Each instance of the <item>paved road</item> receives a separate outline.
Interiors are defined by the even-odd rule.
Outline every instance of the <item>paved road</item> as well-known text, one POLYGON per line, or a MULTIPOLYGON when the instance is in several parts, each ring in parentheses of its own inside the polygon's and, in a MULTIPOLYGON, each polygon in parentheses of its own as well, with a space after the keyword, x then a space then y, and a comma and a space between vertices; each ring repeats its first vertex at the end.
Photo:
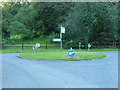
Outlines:
POLYGON ((3 78, 2 83, 3 83, 2 87, 5 88, 117 88, 118 86, 118 52, 116 51, 108 51, 104 52, 101 52, 109 55, 109 57, 102 59, 95 60, 81 61, 57 61, 33 60, 23 59, 16 57, 21 53, 4 53, 2 57, 3 57, 2 61, 3 67, 3 78))
POLYGON ((2 89, 2 54, 0 52, 0 90, 2 89))

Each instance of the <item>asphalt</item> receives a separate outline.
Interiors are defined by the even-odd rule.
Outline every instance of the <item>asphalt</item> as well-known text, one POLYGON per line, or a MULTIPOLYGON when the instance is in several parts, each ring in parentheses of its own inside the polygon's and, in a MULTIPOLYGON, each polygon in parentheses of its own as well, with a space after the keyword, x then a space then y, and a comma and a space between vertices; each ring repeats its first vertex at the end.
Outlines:
POLYGON ((2 89, 2 54, 0 52, 0 90, 2 89))
POLYGON ((108 55, 110 56, 102 59, 82 61, 56 61, 38 60, 33 60, 18 58, 17 56, 22 53, 6 53, 2 54, 2 87, 5 88, 118 88, 118 52, 116 51, 106 51, 102 52, 99 53, 103 53, 108 55))

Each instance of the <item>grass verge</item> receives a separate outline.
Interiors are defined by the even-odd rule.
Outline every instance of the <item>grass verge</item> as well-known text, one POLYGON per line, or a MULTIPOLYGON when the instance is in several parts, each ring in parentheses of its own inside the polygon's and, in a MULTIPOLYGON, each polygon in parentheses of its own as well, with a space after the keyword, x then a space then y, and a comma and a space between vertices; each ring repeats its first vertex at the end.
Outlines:
MULTIPOLYGON (((1 49, 3 50, 0 50, 0 53, 34 53, 33 48, 32 50, 32 46, 30 47, 24 47, 23 51, 21 48, 22 47, 7 47, 1 49)), ((119 51, 120 49, 116 48, 102 48, 100 49, 90 49, 90 51, 89 51, 86 49, 78 50, 80 49, 75 49, 75 51, 80 52, 89 52, 93 51, 91 52, 96 51, 119 51)), ((52 51, 57 52, 61 51, 60 50, 60 48, 58 47, 48 47, 48 49, 47 51, 45 47, 40 47, 39 49, 38 47, 38 52, 54 52, 52 51)), ((63 51, 67 52, 69 50, 67 49, 63 49, 63 51)))
POLYGON ((84 60, 97 59, 107 57, 107 55, 101 53, 91 52, 76 52, 76 56, 77 55, 81 57, 79 59, 73 58, 68 58, 67 52, 41 52, 37 53, 30 53, 18 55, 21 57, 32 59, 48 60, 62 60, 71 61, 84 60))

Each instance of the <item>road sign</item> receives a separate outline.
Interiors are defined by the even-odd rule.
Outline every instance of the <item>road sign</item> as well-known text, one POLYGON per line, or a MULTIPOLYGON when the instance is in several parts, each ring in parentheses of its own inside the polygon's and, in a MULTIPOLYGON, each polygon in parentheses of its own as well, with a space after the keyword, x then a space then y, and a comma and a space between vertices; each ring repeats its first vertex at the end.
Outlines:
POLYGON ((35 47, 38 47, 36 48, 40 47, 40 43, 36 43, 35 47))
POLYGON ((57 38, 52 40, 55 42, 60 41, 62 40, 58 38, 57 38))
POLYGON ((37 44, 33 46, 33 50, 36 52, 38 47, 40 47, 40 43, 35 43, 37 44))
POLYGON ((61 25, 61 33, 65 33, 65 27, 62 27, 61 25))
POLYGON ((74 56, 75 55, 75 51, 72 49, 73 50, 69 50, 68 53, 69 56, 74 56))
POLYGON ((88 48, 91 48, 91 44, 88 44, 88 48))

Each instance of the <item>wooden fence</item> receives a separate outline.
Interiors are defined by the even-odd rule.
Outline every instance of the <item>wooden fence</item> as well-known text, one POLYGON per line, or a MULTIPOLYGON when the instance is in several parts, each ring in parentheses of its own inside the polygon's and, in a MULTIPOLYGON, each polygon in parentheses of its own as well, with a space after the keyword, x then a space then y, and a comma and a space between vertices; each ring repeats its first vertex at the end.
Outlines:
MULTIPOLYGON (((91 48, 113 48, 111 47, 115 48, 113 47, 117 48, 120 48, 120 43, 118 42, 112 42, 108 43, 89 43, 91 44, 91 48)), ((67 43, 66 46, 70 48, 70 47, 74 46, 72 47, 77 49, 81 48, 82 49, 87 49, 88 47, 88 45, 84 44, 80 44, 79 46, 79 43, 67 43)))
MULTIPOLYGON (((31 47, 31 48, 37 44, 35 43, 27 43, 21 42, 23 43, 0 43, 0 47, 2 48, 9 47, 21 47, 22 51, 25 47, 31 47)), ((40 43, 40 47, 45 47, 46 51, 49 47, 60 47, 60 45, 56 44, 55 46, 53 43, 49 43, 48 42, 44 43, 40 43)))
MULTIPOLYGON (((21 42, 23 43, 0 43, 0 48, 11 47, 21 47, 22 51, 25 47, 31 47, 32 49, 33 45, 34 47, 36 43, 27 43, 21 42)), ((105 47, 120 47, 120 43, 118 42, 112 42, 110 43, 106 43, 108 44, 102 43, 104 44, 98 43, 91 43, 92 47, 93 48, 97 47, 96 48, 102 47, 100 48, 105 47)), ((46 50, 50 48, 50 47, 57 48, 55 47, 60 47, 60 45, 59 44, 55 44, 46 42, 47 43, 40 43, 40 47, 44 47, 46 50)), ((79 43, 73 43, 76 44, 75 47, 76 49, 79 48, 79 43)), ((63 48, 64 46, 65 45, 67 45, 63 43, 63 48)), ((81 47, 82 49, 82 44, 81 47)))

